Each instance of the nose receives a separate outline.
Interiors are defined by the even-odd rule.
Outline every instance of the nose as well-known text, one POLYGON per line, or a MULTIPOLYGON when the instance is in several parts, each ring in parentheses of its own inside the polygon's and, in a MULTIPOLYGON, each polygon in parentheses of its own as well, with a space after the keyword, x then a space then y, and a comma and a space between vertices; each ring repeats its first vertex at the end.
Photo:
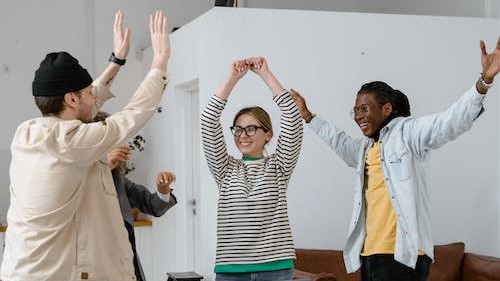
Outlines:
POLYGON ((364 116, 364 114, 357 112, 354 114, 354 119, 358 124, 364 116))

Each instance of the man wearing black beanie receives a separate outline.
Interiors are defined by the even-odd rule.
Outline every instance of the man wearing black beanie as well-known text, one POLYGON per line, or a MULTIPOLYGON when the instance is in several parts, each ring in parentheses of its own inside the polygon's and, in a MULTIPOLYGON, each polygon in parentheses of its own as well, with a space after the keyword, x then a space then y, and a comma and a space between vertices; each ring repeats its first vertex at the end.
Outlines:
POLYGON ((43 116, 23 122, 17 129, 11 145, 10 188, 10 204, 7 216, 8 226, 5 238, 5 249, 0 275, 1 280, 135 280, 132 250, 123 223, 109 166, 105 155, 137 133, 153 115, 157 108, 168 80, 166 72, 170 51, 169 37, 166 19, 158 10, 150 19, 150 32, 153 54, 151 69, 125 108, 102 122, 88 124, 105 101, 113 96, 109 90, 112 81, 129 52, 130 31, 122 28, 123 12, 116 13, 114 27, 114 51, 110 59, 111 63, 100 77, 93 82, 88 72, 68 52, 48 53, 36 72, 32 87, 36 103, 43 116))

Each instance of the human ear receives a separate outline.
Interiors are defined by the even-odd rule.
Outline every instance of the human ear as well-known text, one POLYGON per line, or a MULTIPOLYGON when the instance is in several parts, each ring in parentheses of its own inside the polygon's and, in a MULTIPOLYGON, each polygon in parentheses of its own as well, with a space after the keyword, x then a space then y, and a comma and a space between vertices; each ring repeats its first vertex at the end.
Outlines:
POLYGON ((272 137, 272 133, 269 131, 265 133, 265 138, 266 144, 270 141, 272 137))
POLYGON ((76 107, 79 101, 79 97, 74 94, 73 92, 69 92, 64 95, 64 101, 68 106, 72 107, 76 107))
POLYGON ((383 108, 383 113, 384 117, 387 117, 391 115, 393 111, 392 105, 391 103, 387 103, 383 105, 382 110, 383 108))

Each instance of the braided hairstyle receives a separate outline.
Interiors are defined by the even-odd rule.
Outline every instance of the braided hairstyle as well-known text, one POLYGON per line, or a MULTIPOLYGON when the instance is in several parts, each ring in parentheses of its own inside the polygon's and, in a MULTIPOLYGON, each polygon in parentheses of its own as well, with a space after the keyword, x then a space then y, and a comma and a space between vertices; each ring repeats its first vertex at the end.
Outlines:
POLYGON ((396 89, 394 89, 386 83, 381 81, 374 81, 365 84, 361 87, 357 94, 358 95, 366 93, 370 93, 373 94, 377 102, 382 105, 387 103, 391 103, 393 112, 391 114, 387 119, 390 120, 397 117, 407 117, 411 115, 409 101, 406 95, 400 91, 396 89))

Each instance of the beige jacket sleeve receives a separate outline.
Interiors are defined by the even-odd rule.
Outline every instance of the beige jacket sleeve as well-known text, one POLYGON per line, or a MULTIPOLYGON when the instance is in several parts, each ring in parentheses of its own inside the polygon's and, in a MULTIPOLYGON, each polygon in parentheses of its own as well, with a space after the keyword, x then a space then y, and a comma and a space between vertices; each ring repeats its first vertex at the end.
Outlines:
MULTIPOLYGON (((158 69, 152 69, 148 74, 127 105, 123 110, 116 113, 107 118, 105 122, 101 122, 85 124, 80 121, 61 122, 60 133, 61 141, 64 145, 69 157, 83 165, 87 165, 96 161, 113 149, 129 139, 138 132, 152 116, 157 109, 168 80, 166 73, 158 69)), ((111 96, 113 95, 108 91, 111 96)))

